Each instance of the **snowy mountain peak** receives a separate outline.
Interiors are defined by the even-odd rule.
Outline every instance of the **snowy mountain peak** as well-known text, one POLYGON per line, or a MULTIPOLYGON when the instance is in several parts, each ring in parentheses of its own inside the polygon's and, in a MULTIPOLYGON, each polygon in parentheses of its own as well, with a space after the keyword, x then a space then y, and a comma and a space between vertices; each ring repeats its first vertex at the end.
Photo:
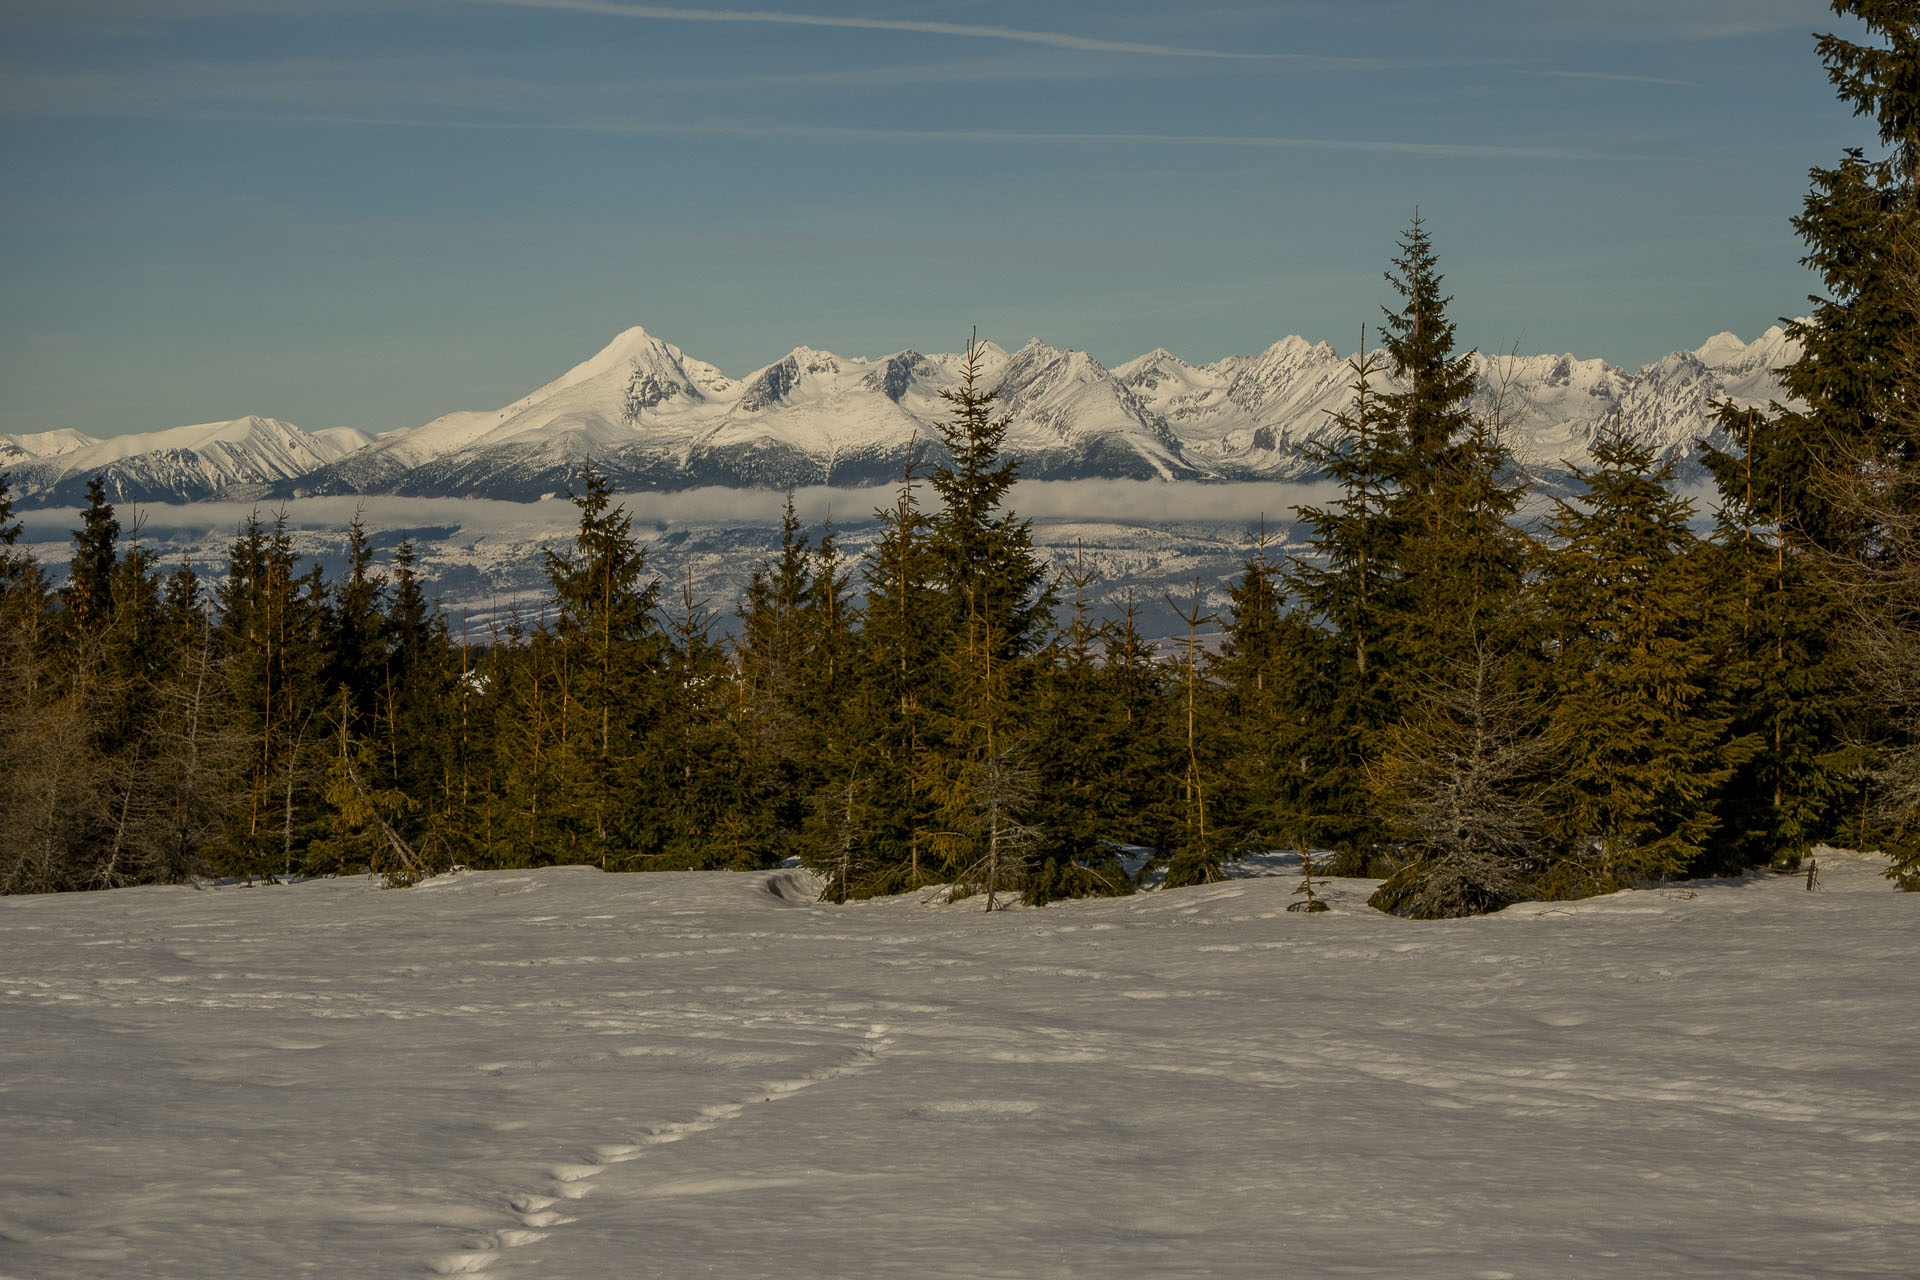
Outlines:
POLYGON ((569 384, 587 381, 613 370, 636 364, 647 366, 663 363, 676 363, 676 353, 641 326, 632 326, 618 334, 595 355, 575 366, 550 385, 569 384))
POLYGON ((1717 367, 1737 362, 1747 354, 1748 346, 1738 336, 1730 332, 1723 331, 1714 335, 1692 353, 1701 363, 1709 367, 1717 367))
POLYGON ((38 458, 51 457, 100 443, 95 438, 72 429, 64 428, 44 432, 0 435, 0 445, 8 445, 19 454, 38 458))

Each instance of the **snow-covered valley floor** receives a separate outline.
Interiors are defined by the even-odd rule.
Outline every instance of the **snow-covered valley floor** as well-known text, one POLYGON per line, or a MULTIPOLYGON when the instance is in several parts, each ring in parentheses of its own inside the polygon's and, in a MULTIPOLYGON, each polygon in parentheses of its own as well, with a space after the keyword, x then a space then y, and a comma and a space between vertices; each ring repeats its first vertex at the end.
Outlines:
POLYGON ((1368 911, 1363 882, 1334 882, 1332 913, 1290 916, 1291 869, 1205 888, 995 913, 904 898, 837 908, 816 904, 800 872, 614 876, 579 868, 461 874, 396 892, 363 880, 0 899, 0 1275, 11 1277, 369 1277, 474 1272, 494 1277, 1846 1277, 1920 1274, 1920 898, 1894 892, 1871 857, 1822 851, 1822 892, 1789 877, 1670 887, 1447 923, 1412 923, 1368 911))

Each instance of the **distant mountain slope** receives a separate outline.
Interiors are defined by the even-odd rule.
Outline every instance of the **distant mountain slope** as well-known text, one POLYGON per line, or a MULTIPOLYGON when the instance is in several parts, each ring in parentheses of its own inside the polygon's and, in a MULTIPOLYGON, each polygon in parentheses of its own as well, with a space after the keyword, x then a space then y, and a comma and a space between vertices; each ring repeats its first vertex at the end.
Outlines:
POLYGON ((0 437, 0 469, 9 473, 11 488, 33 506, 83 504, 89 479, 100 477, 109 498, 116 503, 194 501, 304 475, 374 443, 368 434, 346 427, 310 433, 287 422, 255 415, 233 420, 97 439, 70 430, 0 437))
MULTIPOLYGON (((183 501, 215 496, 381 493, 527 500, 566 490, 589 460, 627 490, 873 483, 897 477, 910 456, 931 457, 964 357, 903 351, 871 361, 803 347, 737 381, 635 326, 560 377, 498 410, 457 412, 375 439, 347 429, 313 433, 260 416, 98 441, 67 430, 0 438, 0 464, 27 505, 69 504, 83 496, 86 477, 101 473, 114 500, 183 501)), ((1161 349, 1109 369, 1086 354, 1031 341, 1013 352, 985 343, 980 377, 1010 421, 1005 445, 1033 478, 1291 479, 1312 473, 1305 446, 1324 438, 1351 395, 1349 362, 1329 345, 1289 336, 1258 355, 1195 365, 1161 349)), ((1601 425, 1615 415, 1683 464, 1712 432, 1711 404, 1763 405, 1780 394, 1774 371, 1798 354, 1778 326, 1750 344, 1725 333, 1633 372, 1569 355, 1475 357, 1481 412, 1498 414, 1519 457, 1548 478, 1581 461, 1601 425)))

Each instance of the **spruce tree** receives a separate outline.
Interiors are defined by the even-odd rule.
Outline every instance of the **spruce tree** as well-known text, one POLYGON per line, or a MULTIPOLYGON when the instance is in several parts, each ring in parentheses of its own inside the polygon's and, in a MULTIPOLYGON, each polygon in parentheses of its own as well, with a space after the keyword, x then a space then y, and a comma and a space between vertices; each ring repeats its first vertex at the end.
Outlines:
POLYGON ((1133 887, 1117 854, 1120 843, 1137 837, 1137 798, 1126 794, 1127 757, 1134 748, 1122 710, 1103 677, 1100 657, 1108 630, 1095 618, 1094 571, 1077 555, 1074 568, 1063 576, 1072 596, 1066 621, 1040 659, 1027 711, 1031 724, 1031 760, 1035 773, 1034 824, 1041 833, 1025 892, 1028 901, 1039 905, 1057 898, 1125 893, 1133 887))
POLYGON ((464 853, 468 824, 462 810, 469 800, 474 735, 462 730, 461 710, 476 691, 465 678, 462 648, 454 644, 445 615, 427 600, 420 578, 417 554, 411 540, 403 540, 396 549, 372 648, 377 659, 368 724, 379 753, 377 776, 380 786, 395 790, 410 800, 398 826, 408 840, 422 847, 433 833, 453 851, 464 853))
POLYGON ((1311 676, 1294 683, 1291 709, 1304 731, 1286 821, 1302 844, 1336 849, 1335 873, 1364 874, 1384 836, 1373 815, 1364 769, 1378 734, 1394 717, 1389 674, 1402 659, 1400 547, 1391 514, 1402 450, 1375 390, 1382 370, 1366 351, 1363 345, 1350 362, 1352 405, 1332 418, 1332 439, 1307 450, 1322 474, 1339 486, 1342 496, 1330 506, 1297 509, 1311 555, 1296 559, 1284 581, 1312 626, 1305 639, 1311 676))
POLYGON ((790 491, 783 506, 780 548, 776 559, 755 565, 741 606, 740 673, 743 718, 753 741, 758 766, 770 772, 766 820, 770 830, 793 834, 804 821, 810 753, 808 677, 811 639, 808 612, 814 592, 810 539, 803 533, 790 491))
POLYGON ((1810 545, 1786 508, 1787 488, 1769 482, 1754 440, 1763 425, 1759 412, 1724 406, 1720 422, 1733 447, 1705 451, 1721 497, 1712 542, 1718 684, 1734 713, 1733 733, 1753 740, 1754 750, 1725 788, 1720 808, 1719 870, 1770 863, 1789 869, 1834 831, 1862 760, 1846 740, 1866 723, 1866 707, 1846 658, 1847 610, 1820 570, 1826 556, 1810 545))
POLYGON ((998 393, 980 386, 983 347, 971 340, 963 359, 960 386, 941 392, 951 410, 939 426, 948 461, 932 468, 931 483, 943 506, 931 518, 928 544, 949 612, 948 634, 958 637, 973 629, 990 640, 992 657, 1002 661, 1029 653, 1044 639, 1056 601, 1043 560, 1033 547, 1030 523, 1004 507, 1018 474, 1017 464, 1001 452, 1010 416, 994 414, 998 393))
POLYGON ((980 387, 981 346, 970 341, 957 388, 942 392, 952 410, 940 427, 948 461, 933 468, 931 482, 943 505, 931 520, 927 544, 945 609, 940 658, 945 673, 943 702, 929 719, 933 748, 924 759, 924 773, 946 829, 946 870, 960 882, 984 886, 991 908, 1000 889, 1019 890, 1036 836, 1023 811, 1032 801, 1030 746, 1014 717, 1031 673, 1025 660, 1044 639, 1055 600, 1043 561, 1032 545, 1031 524, 1003 506, 1019 472, 1000 450, 1010 418, 993 414, 997 393, 980 387))
POLYGON ((1426 920, 1491 912, 1532 893, 1549 850, 1542 799, 1552 760, 1552 739, 1544 730, 1542 710, 1516 674, 1517 661, 1483 648, 1458 667, 1451 680, 1426 692, 1399 721, 1388 727, 1370 776, 1376 796, 1407 860, 1368 900, 1377 909, 1426 920))
POLYGON ((1395 486, 1386 503, 1387 536, 1391 538, 1399 588, 1389 626, 1399 640, 1390 680, 1400 688, 1395 700, 1404 705, 1474 663, 1492 634, 1504 648, 1523 643, 1515 631, 1529 544, 1511 523, 1525 493, 1498 422, 1473 411, 1475 353, 1455 351, 1456 331, 1429 235, 1417 213, 1386 279, 1403 300, 1400 310, 1386 310, 1383 338, 1390 370, 1401 388, 1382 395, 1383 437, 1394 450, 1395 486))
POLYGON ((219 628, 230 700, 253 749, 245 805, 236 807, 216 869, 250 878, 292 872, 322 803, 318 785, 323 770, 316 754, 326 726, 321 716, 330 699, 325 686, 325 588, 317 565, 302 573, 284 512, 269 531, 254 516, 244 525, 229 554, 228 572, 219 594, 219 628))
POLYGON ((1400 386, 1382 395, 1380 406, 1385 425, 1383 437, 1392 453, 1389 464, 1406 499, 1419 500, 1436 489, 1458 443, 1468 434, 1474 421, 1468 405, 1474 390, 1473 353, 1455 353, 1456 326, 1445 312, 1452 299, 1441 291, 1444 279, 1426 229, 1417 211, 1384 278, 1401 300, 1400 308, 1383 307, 1382 339, 1391 372, 1400 386))
POLYGON ((385 658, 380 619, 387 584, 374 567, 373 554, 362 511, 357 509, 349 525, 344 576, 331 597, 326 624, 327 678, 331 687, 347 689, 356 721, 372 720, 384 683, 385 658))
POLYGON ((663 718, 658 737, 665 813, 663 846, 646 865, 657 869, 750 869, 772 865, 784 852, 783 833, 773 827, 768 792, 770 779, 750 751, 750 740, 736 714, 738 685, 724 645, 714 634, 718 619, 695 592, 690 573, 666 619, 665 682, 673 713, 663 718))
POLYGON ((88 503, 82 514, 82 527, 73 533, 74 547, 61 597, 72 636, 96 636, 107 627, 112 615, 112 578, 118 558, 118 541, 121 527, 112 504, 107 501, 101 480, 97 476, 88 481, 87 492, 88 503))
POLYGON ((1218 760, 1220 741, 1212 687, 1200 642, 1200 628, 1217 620, 1204 607, 1197 578, 1188 602, 1167 601, 1186 627, 1175 665, 1179 704, 1176 714, 1182 761, 1180 789, 1181 802, 1173 847, 1163 851, 1160 860, 1165 865, 1164 887, 1183 887, 1211 883, 1224 878, 1224 860, 1230 851, 1218 826, 1218 760))
POLYGON ((1316 683, 1315 656, 1325 645, 1286 597, 1283 566, 1267 554, 1273 540, 1262 522, 1253 553, 1228 588, 1229 606, 1222 620, 1222 644, 1208 664, 1209 679, 1218 690, 1221 719, 1215 730, 1222 738, 1224 765, 1216 821, 1229 846, 1245 849, 1306 846, 1308 825, 1300 819, 1303 760, 1312 746, 1301 710, 1316 683))
POLYGON ((1593 467, 1576 471, 1585 493, 1575 502, 1559 501, 1549 527, 1557 545, 1548 560, 1546 591, 1559 631, 1551 731, 1562 751, 1560 781, 1553 798, 1554 819, 1570 853, 1553 888, 1566 894, 1609 890, 1696 871, 1716 830, 1718 793, 1751 744, 1731 738, 1731 713, 1713 694, 1713 652, 1703 611, 1707 568, 1689 526, 1691 504, 1670 492, 1672 463, 1655 463, 1652 448, 1614 424, 1593 444, 1593 467))
MULTIPOLYGON (((1909 0, 1833 0, 1834 13, 1860 19, 1869 40, 1820 35, 1817 48, 1837 95, 1874 123, 1877 148, 1849 148, 1835 166, 1813 168, 1808 195, 1794 225, 1808 251, 1800 260, 1820 274, 1826 294, 1812 298, 1812 316, 1787 327, 1803 352, 1780 373, 1784 388, 1799 403, 1757 419, 1742 463, 1753 470, 1761 492, 1775 494, 1787 560, 1803 560, 1809 573, 1777 575, 1827 586, 1799 601, 1800 616, 1773 622, 1782 667, 1802 649, 1813 659, 1794 692, 1769 690, 1770 725, 1782 741, 1767 762, 1772 772, 1811 761, 1816 766, 1784 788, 1788 855, 1803 839, 1791 818, 1823 801, 1850 765, 1866 775, 1875 803, 1861 796, 1859 825, 1847 835, 1855 844, 1882 844, 1896 859, 1890 875, 1906 888, 1920 890, 1920 712, 1916 712, 1913 567, 1920 557, 1920 417, 1911 410, 1920 374, 1911 336, 1920 325, 1920 10, 1909 0), (1845 736, 1873 747, 1865 762, 1840 749, 1817 701, 1832 686, 1843 695, 1858 684, 1869 694, 1871 715, 1846 716, 1845 736), (1839 677, 1823 651, 1827 621, 1843 619, 1853 678, 1839 677)), ((1837 813, 1813 825, 1830 829, 1837 813)))
POLYGON ((941 660, 949 616, 936 584, 938 567, 930 542, 931 519, 919 506, 914 465, 909 464, 892 507, 875 510, 882 529, 860 566, 866 599, 854 657, 854 688, 846 719, 845 758, 834 762, 819 813, 831 812, 834 835, 813 847, 834 857, 832 866, 844 872, 837 890, 828 871, 829 891, 856 895, 898 891, 928 882, 935 869, 928 841, 936 826, 929 786, 934 711, 945 702, 941 660), (842 861, 838 852, 848 836, 840 826, 859 817, 867 824, 856 834, 864 853, 858 869, 842 861), (836 795, 861 778, 868 797, 859 803, 834 803, 836 795))
POLYGON ((1917 317, 1908 248, 1920 230, 1920 10, 1909 0, 1832 0, 1834 13, 1859 19, 1873 41, 1865 44, 1830 33, 1817 38, 1818 53, 1840 98, 1875 123, 1879 152, 1850 147, 1837 165, 1812 169, 1810 190, 1793 225, 1808 250, 1800 261, 1820 274, 1827 295, 1810 297, 1812 316, 1788 323, 1788 335, 1801 345, 1801 354, 1781 371, 1782 387, 1805 409, 1776 409, 1756 423, 1751 454, 1760 488, 1778 494, 1797 535, 1813 548, 1853 555, 1868 554, 1873 537, 1873 514, 1849 499, 1849 486, 1830 484, 1835 462, 1848 469, 1920 465, 1920 438, 1900 410, 1908 395, 1894 355, 1909 341, 1917 317))
POLYGON ((660 716, 665 645, 654 617, 659 582, 645 579, 645 549, 633 535, 630 516, 613 502, 609 481, 589 466, 572 498, 580 521, 571 549, 546 552, 546 571, 553 593, 554 617, 536 631, 529 653, 533 723, 525 728, 544 739, 534 748, 544 767, 538 783, 549 793, 533 802, 545 814, 540 843, 546 860, 599 862, 658 850, 667 835, 656 800, 661 765, 651 734, 660 716))

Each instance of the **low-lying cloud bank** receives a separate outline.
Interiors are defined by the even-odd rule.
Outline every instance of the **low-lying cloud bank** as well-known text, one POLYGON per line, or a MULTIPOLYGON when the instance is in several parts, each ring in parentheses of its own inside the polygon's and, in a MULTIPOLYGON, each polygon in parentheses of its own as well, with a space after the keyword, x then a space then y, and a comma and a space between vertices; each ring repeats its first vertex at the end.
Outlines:
MULTIPOLYGON (((118 512, 125 527, 137 524, 145 537, 167 540, 231 535, 253 516, 268 524, 283 515, 292 530, 341 530, 359 513, 370 531, 389 533, 431 529, 442 536, 454 528, 470 536, 539 539, 564 535, 577 524, 573 503, 561 497, 526 503, 466 498, 421 498, 369 495, 300 498, 278 502, 208 502, 188 504, 127 505, 118 512)), ((1338 494, 1327 482, 1254 482, 1231 484, 1122 480, 1036 481, 1018 483, 1009 502, 1014 512, 1041 521, 1090 520, 1153 524, 1198 522, 1278 525, 1292 520, 1295 507, 1325 503, 1338 494)), ((718 488, 619 494, 618 502, 640 527, 778 526, 784 498, 776 491, 718 488)), ((797 515, 810 526, 831 517, 840 526, 870 522, 876 509, 893 506, 898 488, 812 486, 792 492, 797 515)), ((38 543, 61 538, 78 523, 74 510, 44 509, 19 513, 27 538, 38 543)), ((936 504, 930 487, 920 488, 922 506, 936 504)))

